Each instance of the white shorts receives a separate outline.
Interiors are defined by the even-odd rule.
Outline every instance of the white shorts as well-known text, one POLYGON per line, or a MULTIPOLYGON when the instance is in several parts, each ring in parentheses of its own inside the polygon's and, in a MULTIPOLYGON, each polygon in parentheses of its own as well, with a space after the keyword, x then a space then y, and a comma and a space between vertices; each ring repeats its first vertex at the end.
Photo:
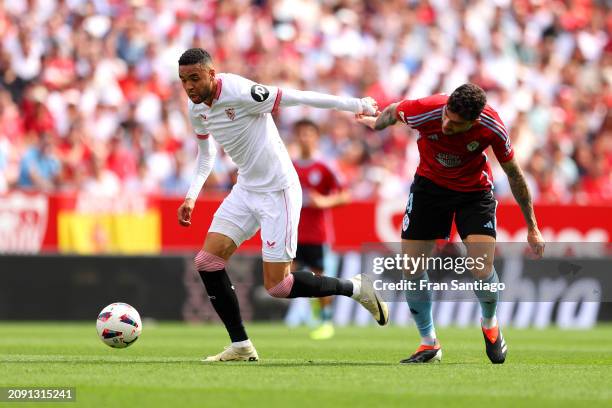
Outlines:
POLYGON ((251 237, 261 228, 262 252, 263 260, 269 262, 287 262, 295 258, 297 243, 298 227, 302 201, 302 193, 300 184, 296 183, 283 190, 271 192, 255 192, 247 190, 239 185, 235 185, 230 193, 223 201, 215 213, 209 232, 215 232, 228 236, 238 246, 251 237))

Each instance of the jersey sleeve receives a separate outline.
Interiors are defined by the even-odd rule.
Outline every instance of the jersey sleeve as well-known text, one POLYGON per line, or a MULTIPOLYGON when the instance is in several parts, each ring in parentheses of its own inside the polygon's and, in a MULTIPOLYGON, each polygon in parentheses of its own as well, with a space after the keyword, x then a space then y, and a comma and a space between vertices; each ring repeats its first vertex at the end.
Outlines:
POLYGON ((514 153, 508 132, 503 122, 496 112, 487 109, 480 115, 480 123, 491 132, 492 139, 491 140, 491 145, 494 153, 499 162, 502 163, 509 161, 514 157, 514 153))
POLYGON ((442 116, 443 108, 449 96, 442 94, 437 94, 427 97, 413 100, 407 99, 400 102, 396 107, 396 118, 416 130, 418 126, 431 120, 442 116))
POLYGON ((417 100, 409 100, 407 99, 402 101, 396 106, 396 110, 395 114, 396 118, 406 124, 410 125, 408 121, 407 121, 409 117, 415 115, 416 107, 415 107, 417 100))
POLYGON ((282 95, 282 91, 278 87, 259 84, 248 80, 244 79, 241 86, 238 98, 241 105, 247 112, 254 115, 258 114, 275 112, 278 108, 282 95))
POLYGON ((209 138, 209 133, 202 122, 202 120, 191 108, 191 102, 189 108, 189 117, 192 128, 194 132, 198 139, 203 140, 209 138))

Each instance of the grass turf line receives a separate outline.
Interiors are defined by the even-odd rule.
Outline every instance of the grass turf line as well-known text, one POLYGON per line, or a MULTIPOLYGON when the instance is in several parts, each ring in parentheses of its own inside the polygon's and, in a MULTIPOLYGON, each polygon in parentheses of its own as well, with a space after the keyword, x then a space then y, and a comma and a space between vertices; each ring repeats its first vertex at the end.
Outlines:
MULTIPOLYGON (((130 348, 121 350, 111 349, 98 341, 94 323, 5 323, 0 323, 0 386, 73 386, 77 388, 77 402, 53 405, 70 407, 115 404, 153 407, 188 406, 208 407, 263 406, 430 406, 463 407, 488 406, 536 406, 540 407, 579 406, 612 406, 612 326, 602 326, 589 331, 533 330, 504 330, 509 349, 507 364, 499 366, 490 364, 485 354, 482 336, 478 328, 438 330, 444 352, 443 364, 404 367, 397 362, 410 354, 417 346, 418 338, 413 327, 359 327, 338 328, 336 337, 327 341, 311 341, 306 328, 291 329, 281 325, 249 324, 248 329, 262 360, 258 363, 201 364, 200 357, 220 351, 229 342, 224 329, 218 325, 192 325, 172 323, 145 325, 141 338, 130 348)), ((41 405, 20 403, 19 407, 41 405)))

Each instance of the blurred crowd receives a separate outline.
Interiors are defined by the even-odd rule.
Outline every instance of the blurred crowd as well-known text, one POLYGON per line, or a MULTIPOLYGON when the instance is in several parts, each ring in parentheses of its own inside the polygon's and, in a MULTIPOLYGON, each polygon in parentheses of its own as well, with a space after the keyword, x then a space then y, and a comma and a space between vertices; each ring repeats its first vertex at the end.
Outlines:
MULTIPOLYGON (((447 0, 414 1, 398 0, 357 1, 323 0, 217 1, 193 0, 0 0, 0 193, 13 189, 85 193, 110 196, 127 192, 184 196, 190 183, 197 147, 186 114, 187 101, 177 77, 177 59, 184 50, 198 45, 212 54, 218 71, 240 74, 261 83, 349 96, 373 96, 382 108, 393 101, 451 91, 468 80, 483 87, 509 130, 519 162, 524 169, 536 200, 541 203, 612 203, 612 123, 609 112, 612 101, 612 17, 606 1, 495 0, 477 1, 447 0)), ((403 125, 375 133, 356 123, 350 114, 298 107, 282 109, 275 119, 292 155, 298 152, 292 137, 292 123, 306 116, 321 125, 320 156, 329 162, 334 162, 355 199, 405 198, 418 162, 415 133, 403 125)), ((235 179, 235 167, 221 151, 205 191, 228 191, 235 179)), ((492 154, 497 196, 501 199, 512 197, 507 182, 492 154)))

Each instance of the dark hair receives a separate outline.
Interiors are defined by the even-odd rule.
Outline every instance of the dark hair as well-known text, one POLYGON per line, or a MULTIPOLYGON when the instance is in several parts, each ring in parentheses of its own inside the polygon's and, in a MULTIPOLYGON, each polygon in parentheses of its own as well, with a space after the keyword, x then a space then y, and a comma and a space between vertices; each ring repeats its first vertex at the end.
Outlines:
POLYGON ((294 130, 298 129, 298 128, 303 126, 306 127, 311 127, 316 130, 317 135, 320 134, 320 130, 317 124, 313 121, 307 118, 303 118, 295 122, 293 126, 294 130))
POLYGON ((471 83, 467 83, 455 89, 448 99, 447 104, 448 109, 462 118, 469 121, 474 121, 479 117, 486 104, 486 95, 483 89, 476 85, 471 83))
POLYGON ((212 63, 212 58, 208 52, 201 48, 190 48, 183 53, 180 57, 178 63, 180 65, 187 65, 202 64, 207 65, 212 63))

